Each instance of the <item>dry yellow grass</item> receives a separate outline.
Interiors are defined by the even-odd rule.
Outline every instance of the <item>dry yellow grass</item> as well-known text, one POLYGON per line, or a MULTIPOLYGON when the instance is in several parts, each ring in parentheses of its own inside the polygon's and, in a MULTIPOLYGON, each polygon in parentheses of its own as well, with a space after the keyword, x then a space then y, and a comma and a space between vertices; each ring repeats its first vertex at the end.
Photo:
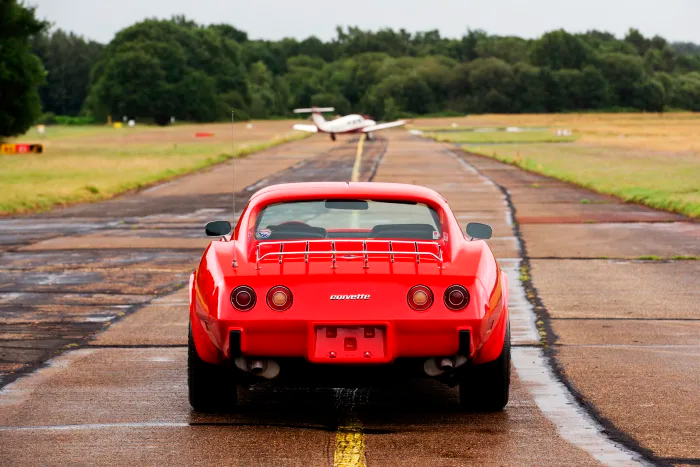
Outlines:
MULTIPOLYGON (((208 124, 204 125, 180 125, 168 127, 139 126, 132 128, 115 129, 104 126, 74 127, 48 126, 46 137, 40 137, 34 129, 22 137, 9 142, 44 143, 43 154, 0 155, 0 215, 48 209, 55 205, 104 199, 126 191, 164 180, 220 162, 232 157, 231 124, 208 124), (211 137, 195 138, 197 132, 213 133, 211 137)), ((247 123, 235 124, 236 157, 242 156, 289 140, 303 138, 306 134, 292 131, 290 121, 272 121, 268 122, 253 122, 250 129, 247 123)))
POLYGON ((577 114, 533 114, 511 115, 490 114, 455 118, 415 119, 412 126, 419 129, 439 127, 444 128, 451 127, 452 123, 457 123, 459 128, 520 126, 521 127, 546 127, 568 129, 581 136, 578 144, 592 144, 612 146, 619 146, 666 152, 691 152, 700 153, 700 113, 678 113, 656 114, 651 113, 577 114))
MULTIPOLYGON (((465 149, 485 155, 540 173, 631 201, 700 218, 700 113, 624 114, 548 114, 526 115, 482 115, 458 118, 418 119, 413 122, 414 127, 422 130, 439 129, 463 129, 491 127, 532 127, 571 130, 578 138, 575 142, 559 144, 531 143, 500 144, 497 138, 490 145, 470 144, 465 149)), ((438 132, 442 140, 460 141, 460 132, 438 132)))

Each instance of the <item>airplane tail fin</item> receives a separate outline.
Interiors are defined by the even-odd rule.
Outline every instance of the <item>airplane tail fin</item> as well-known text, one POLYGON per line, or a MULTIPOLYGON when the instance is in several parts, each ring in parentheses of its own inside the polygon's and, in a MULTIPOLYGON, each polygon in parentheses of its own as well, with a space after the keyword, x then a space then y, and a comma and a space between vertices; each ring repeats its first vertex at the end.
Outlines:
POLYGON ((294 113, 312 113, 311 118, 314 123, 319 129, 323 128, 326 122, 322 114, 324 112, 333 112, 335 109, 332 107, 312 107, 310 108, 302 108, 294 109, 294 113))

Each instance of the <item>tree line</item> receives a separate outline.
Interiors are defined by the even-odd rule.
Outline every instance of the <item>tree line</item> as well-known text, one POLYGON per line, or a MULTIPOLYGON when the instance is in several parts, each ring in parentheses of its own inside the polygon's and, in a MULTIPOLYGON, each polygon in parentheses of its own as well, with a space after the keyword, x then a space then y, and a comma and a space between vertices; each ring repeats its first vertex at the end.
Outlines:
MULTIPOLYGON (((103 122, 110 115, 167 124, 171 119, 205 122, 230 118, 232 108, 240 119, 290 116, 292 108, 313 105, 334 106, 339 113, 360 112, 382 119, 425 114, 503 113, 614 110, 660 111, 678 109, 700 111, 700 46, 689 43, 670 43, 660 36, 646 37, 633 28, 622 39, 598 30, 574 35, 563 30, 550 31, 535 39, 491 35, 481 30, 469 30, 460 38, 443 38, 437 30, 413 33, 400 29, 363 30, 355 27, 337 28, 336 37, 326 42, 312 36, 303 40, 288 38, 277 41, 251 40, 244 31, 224 24, 202 26, 181 16, 167 20, 147 19, 119 31, 107 46, 58 30, 47 32, 45 24, 34 20, 33 10, 11 0, 2 4, 26 12, 15 19, 31 25, 17 28, 19 36, 11 37, 13 29, 0 23, 0 50, 12 50, 10 67, 23 67, 24 83, 32 110, 29 121, 37 119, 39 101, 44 111, 60 115, 86 115, 103 122)), ((28 119, 15 122, 14 133, 8 133, 0 110, 0 134, 14 134, 28 119)), ((8 94, 1 90, 0 103, 8 94)))

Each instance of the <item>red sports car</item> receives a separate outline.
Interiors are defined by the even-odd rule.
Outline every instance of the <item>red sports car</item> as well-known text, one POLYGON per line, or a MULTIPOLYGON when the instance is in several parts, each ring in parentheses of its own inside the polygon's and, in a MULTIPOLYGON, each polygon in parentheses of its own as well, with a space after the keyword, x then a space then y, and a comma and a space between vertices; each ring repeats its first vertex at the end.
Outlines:
POLYGON ((395 380, 397 375, 430 377, 459 388, 461 403, 468 410, 500 411, 508 402, 510 378, 510 341, 507 281, 485 240, 491 237, 491 226, 471 222, 463 234, 445 199, 432 189, 406 184, 329 182, 284 184, 267 187, 252 195, 232 234, 229 222, 216 221, 206 224, 207 235, 222 237, 209 245, 190 281, 190 318, 188 372, 189 400, 195 411, 220 410, 237 402, 237 385, 275 379, 282 384, 333 387, 355 387, 395 380))

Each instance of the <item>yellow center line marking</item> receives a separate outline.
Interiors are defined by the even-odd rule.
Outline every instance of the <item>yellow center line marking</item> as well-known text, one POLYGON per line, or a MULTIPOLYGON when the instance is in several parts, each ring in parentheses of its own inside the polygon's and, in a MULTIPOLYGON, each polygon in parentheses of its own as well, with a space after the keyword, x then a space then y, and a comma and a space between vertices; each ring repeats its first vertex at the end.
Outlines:
MULTIPOLYGON (((363 148, 363 144, 366 136, 363 132, 359 137, 355 161, 353 166, 351 178, 351 182, 356 182, 360 181, 360 171, 362 158, 363 148)), ((359 212, 353 210, 351 220, 351 228, 359 228, 359 212)))
POLYGON ((354 164, 352 171, 351 180, 353 182, 358 182, 360 177, 361 159, 362 159, 363 145, 366 136, 363 132, 360 136, 358 143, 356 156, 354 164))
POLYGON ((358 422, 354 422, 347 426, 339 426, 336 435, 336 439, 334 457, 334 467, 366 467, 365 452, 365 442, 362 428, 358 422))

